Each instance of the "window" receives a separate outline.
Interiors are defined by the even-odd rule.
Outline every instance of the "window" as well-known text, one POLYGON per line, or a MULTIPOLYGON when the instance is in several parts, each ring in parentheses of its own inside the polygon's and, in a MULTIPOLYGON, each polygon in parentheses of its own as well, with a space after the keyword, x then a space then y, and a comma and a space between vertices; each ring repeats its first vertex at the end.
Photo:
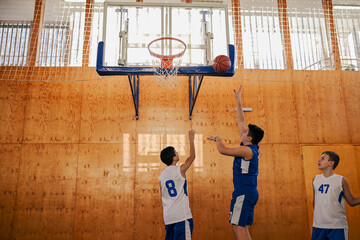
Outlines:
POLYGON ((300 12, 296 9, 289 9, 288 12, 293 57, 294 69, 299 70, 330 70, 335 69, 334 64, 334 57, 331 53, 330 48, 330 40, 325 22, 324 10, 320 8, 318 9, 304 9, 300 12))
POLYGON ((339 47, 341 64, 343 70, 352 71, 360 71, 360 7, 352 10, 338 9, 334 9, 334 19, 336 27, 338 43, 339 47))
POLYGON ((51 23, 46 23, 43 27, 41 38, 41 44, 40 48, 39 61, 38 66, 64 66, 68 64, 67 60, 68 58, 67 51, 68 53, 68 43, 67 45, 69 39, 68 35, 69 31, 68 25, 63 24, 51 23))
POLYGON ((241 12, 242 21, 241 19, 242 26, 244 65, 245 68, 256 69, 284 69, 284 50, 282 44, 278 13, 276 8, 251 8, 253 9, 243 10, 241 12))
POLYGON ((13 23, 9 22, 0 22, 0 48, 1 52, 0 57, 0 66, 25 66, 28 52, 28 46, 31 26, 31 22, 17 22, 13 23))

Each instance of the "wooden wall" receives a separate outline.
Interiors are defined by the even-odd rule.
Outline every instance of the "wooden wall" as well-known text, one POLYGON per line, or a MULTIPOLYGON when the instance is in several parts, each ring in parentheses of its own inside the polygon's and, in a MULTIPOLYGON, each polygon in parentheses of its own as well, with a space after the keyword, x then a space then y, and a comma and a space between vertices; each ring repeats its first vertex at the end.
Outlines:
MULTIPOLYGON (((164 231, 158 176, 164 167, 159 158, 160 148, 167 144, 173 144, 180 153, 180 159, 184 161, 189 151, 187 133, 192 127, 197 131, 196 140, 197 159, 188 173, 190 203, 194 219, 193 239, 234 239, 228 219, 232 188, 232 158, 218 154, 214 143, 206 140, 209 135, 221 135, 229 145, 238 145, 240 140, 237 130, 233 89, 243 84, 243 107, 251 107, 254 111, 244 113, 248 122, 257 124, 265 129, 265 136, 260 148, 259 201, 255 211, 254 225, 250 229, 253 239, 310 239, 313 216, 311 178, 318 173, 317 161, 322 151, 333 150, 339 153, 341 160, 336 172, 347 176, 353 195, 360 196, 360 120, 360 107, 359 72, 331 71, 313 71, 241 70, 232 78, 205 77, 193 113, 193 120, 188 120, 188 79, 181 77, 177 88, 170 90, 157 84, 153 77, 140 77, 140 103, 139 120, 135 120, 135 114, 127 77, 114 77, 84 82, 22 82, 0 81, 0 239, 164 239, 164 231)), ((351 239, 360 239, 360 209, 346 206, 351 239)))

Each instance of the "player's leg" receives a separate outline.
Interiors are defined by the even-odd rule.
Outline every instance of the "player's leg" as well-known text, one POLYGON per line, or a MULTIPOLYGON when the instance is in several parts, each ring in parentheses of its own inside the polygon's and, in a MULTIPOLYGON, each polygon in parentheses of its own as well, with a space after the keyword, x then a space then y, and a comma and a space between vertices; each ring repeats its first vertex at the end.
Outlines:
POLYGON ((258 199, 258 193, 256 189, 253 190, 255 191, 251 191, 246 194, 238 196, 234 195, 232 201, 231 201, 230 216, 229 222, 233 224, 232 229, 236 239, 251 239, 248 227, 250 225, 252 225, 254 216, 254 209, 258 199))
POLYGON ((236 225, 233 224, 232 227, 233 232, 236 239, 237 240, 251 240, 251 238, 248 228, 248 226, 244 227, 236 225))
POLYGON ((192 238, 193 224, 193 220, 191 219, 189 219, 184 221, 176 223, 174 229, 174 240, 191 240, 192 238))
POLYGON ((313 226, 311 240, 327 240, 327 235, 326 237, 328 229, 322 229, 314 227, 313 226))
POLYGON ((249 214, 250 216, 251 208, 247 207, 245 202, 245 195, 239 195, 241 196, 234 197, 231 202, 230 217, 229 222, 232 223, 232 228, 234 235, 235 236, 237 240, 241 239, 247 239, 245 240, 251 239, 248 229, 247 225, 249 214))
POLYGON ((174 230, 175 224, 167 224, 169 225, 165 225, 166 234, 165 236, 165 240, 173 240, 174 236, 174 230))
POLYGON ((348 230, 346 229, 330 229, 327 234, 327 239, 332 240, 348 240, 348 230))

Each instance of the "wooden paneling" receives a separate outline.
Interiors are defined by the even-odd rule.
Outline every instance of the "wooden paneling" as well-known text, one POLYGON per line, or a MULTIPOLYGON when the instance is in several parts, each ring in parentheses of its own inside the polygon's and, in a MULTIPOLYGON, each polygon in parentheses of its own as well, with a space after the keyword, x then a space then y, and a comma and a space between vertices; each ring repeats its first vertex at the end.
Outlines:
MULTIPOLYGON (((290 86, 290 93, 281 90, 282 85, 278 82, 278 89, 266 89, 262 83, 237 80, 219 79, 212 78, 206 81, 202 88, 194 113, 192 123, 194 128, 203 135, 203 171, 193 173, 194 209, 194 220, 205 222, 210 219, 205 226, 195 224, 195 229, 199 228, 199 232, 193 236, 202 239, 233 239, 231 226, 228 222, 231 194, 233 189, 232 182, 232 158, 221 156, 218 152, 214 143, 207 141, 206 138, 212 135, 218 135, 230 146, 235 146, 241 143, 236 123, 235 100, 233 89, 243 83, 243 107, 253 107, 253 112, 245 112, 245 116, 248 121, 263 127, 268 133, 265 138, 279 139, 279 136, 269 136, 269 131, 272 135, 275 129, 279 130, 278 134, 288 140, 292 138, 290 133, 295 134, 294 142, 296 142, 296 121, 290 123, 295 129, 293 129, 274 127, 268 120, 271 110, 264 111, 264 101, 269 108, 271 102, 284 101, 284 106, 274 103, 271 109, 279 109, 273 115, 274 120, 285 111, 291 116, 296 116, 294 106, 291 102, 290 106, 285 104, 286 96, 292 96, 291 89, 291 84, 285 83, 290 86), (220 84, 221 88, 215 88, 220 84), (263 100, 265 95, 267 100, 263 100)), ((297 222, 307 222, 307 210, 302 166, 292 167, 294 161, 301 163, 301 147, 296 144, 265 144, 261 144, 261 153, 259 183, 260 200, 256 209, 254 224, 251 228, 253 239, 305 239, 310 236, 306 224, 301 225, 297 222), (290 228, 284 229, 284 224, 290 228)), ((278 76, 281 81, 281 76, 274 74, 272 78, 278 76)), ((282 121, 290 122, 291 117, 282 121)), ((253 76, 250 72, 248 76, 253 76)))
POLYGON ((19 173, 19 179, 17 193, 17 206, 13 223, 13 239, 73 239, 73 227, 75 204, 77 159, 78 145, 56 144, 23 144, 21 151, 21 163, 19 173))
POLYGON ((234 93, 234 88, 238 89, 240 82, 230 78, 225 78, 205 77, 198 96, 193 113, 192 120, 192 124, 193 128, 204 134, 204 139, 212 135, 217 135, 223 138, 226 143, 235 143, 240 141, 236 123, 236 105, 234 93))
MULTIPOLYGON (((160 186, 158 178, 162 170, 166 167, 160 160, 160 151, 166 146, 171 145, 179 152, 180 162, 185 161, 189 153, 188 132, 191 128, 191 123, 188 119, 187 105, 188 101, 186 97, 188 83, 186 78, 179 78, 178 87, 171 89, 165 87, 157 84, 155 78, 151 77, 143 77, 140 83, 139 115, 139 119, 136 123, 136 138, 135 161, 136 168, 134 198, 134 212, 135 226, 134 239, 161 239, 165 238, 165 228, 163 220, 163 212, 161 199, 160 186)), ((187 172, 187 179, 189 180, 188 187, 190 190, 192 185, 191 176, 191 172, 187 172)), ((189 192, 190 197, 193 193, 189 192)))
POLYGON ((163 215, 159 180, 158 179, 159 176, 164 167, 158 167, 159 160, 159 156, 154 156, 151 162, 149 156, 143 157, 137 159, 138 164, 136 170, 134 197, 134 208, 133 214, 135 223, 134 224, 135 231, 134 232, 134 239, 144 238, 145 239, 161 239, 165 238, 165 228, 163 220, 163 215), (142 159, 146 157, 146 161, 142 159))
POLYGON ((239 135, 236 124, 235 103, 234 90, 230 88, 232 79, 210 78, 204 82, 195 107, 192 123, 193 128, 196 129, 198 135, 195 142, 196 158, 191 170, 193 171, 192 186, 192 191, 189 192, 192 202, 192 211, 194 219, 194 239, 208 239, 212 240, 221 239, 233 239, 233 235, 231 226, 228 222, 229 218, 231 195, 233 190, 232 175, 232 168, 233 158, 221 155, 218 151, 215 143, 206 139, 211 136, 220 136, 225 143, 229 146, 237 146, 240 142, 239 135), (224 88, 215 88, 221 84, 227 87, 224 88), (217 89, 216 93, 212 90, 217 89))
POLYGON ((206 141, 206 136, 211 134, 211 128, 207 132, 203 131, 204 135, 202 137, 204 143, 202 147, 202 154, 198 153, 193 168, 192 166, 193 176, 192 182, 193 187, 189 194, 192 196, 192 210, 194 221, 194 239, 209 239, 213 240, 220 239, 233 239, 233 235, 231 226, 228 222, 229 218, 231 195, 233 190, 232 177, 232 166, 233 158, 220 155, 214 142, 206 141))
MULTIPOLYGON (((311 179, 319 172, 316 163, 322 151, 333 150, 339 153, 341 161, 335 172, 348 178, 353 195, 360 196, 360 146, 360 110, 359 71, 340 71, 339 53, 330 0, 323 0, 326 21, 330 28, 330 35, 337 71, 306 71, 243 69, 242 57, 240 1, 233 1, 235 30, 237 39, 237 58, 239 66, 234 77, 228 78, 205 77, 196 102, 191 122, 189 118, 188 77, 178 77, 178 87, 171 89, 158 85, 153 76, 140 76, 139 120, 135 120, 133 101, 127 76, 99 77, 93 68, 88 68, 89 35, 84 34, 83 67, 35 67, 44 13, 45 0, 36 0, 34 9, 33 26, 28 55, 28 67, 0 66, 0 80, 41 80, 45 82, 0 82, 0 239, 163 239, 165 235, 160 189, 158 178, 165 165, 160 161, 159 154, 162 148, 168 145, 174 146, 180 154, 180 165, 189 154, 188 130, 192 128, 196 130, 195 145, 197 158, 187 174, 190 203, 194 220, 193 239, 234 239, 228 217, 232 190, 232 158, 220 155, 214 143, 207 140, 210 135, 218 135, 230 146, 237 146, 240 142, 236 121, 234 90, 242 84, 242 105, 253 109, 245 114, 247 123, 257 124, 265 130, 265 136, 261 144, 258 186, 260 198, 255 210, 254 224, 250 229, 253 239, 310 239, 313 215, 311 179)), ((285 39, 285 49, 288 70, 292 64, 288 24, 286 18, 286 1, 278 0, 280 21, 285 39)), ((351 239, 360 239, 360 209, 346 206, 351 239)), ((90 30, 94 0, 88 0, 85 29, 90 30)))
POLYGON ((24 137, 24 142, 31 143, 73 143, 79 141, 80 124, 81 94, 81 87, 80 83, 66 83, 44 82, 34 82, 29 83, 28 98, 25 115, 24 137))
POLYGON ((250 107, 254 109, 251 113, 246 113, 249 117, 246 118, 247 122, 257 124, 264 129, 265 135, 263 143, 298 143, 298 127, 296 119, 297 113, 295 102, 296 96, 291 83, 292 75, 292 71, 285 71, 265 70, 261 71, 249 70, 245 70, 240 72, 241 73, 234 78, 238 80, 239 84, 243 82, 243 103, 244 107, 250 107))
POLYGON ((301 149, 299 145, 295 144, 260 144, 259 174, 258 179, 259 200, 255 210, 254 224, 251 230, 254 239, 309 239, 306 198, 304 181, 303 168, 301 161, 301 149))
MULTIPOLYGON (((339 86, 340 82, 340 76, 337 72, 323 71, 302 71, 297 74, 294 74, 294 90, 296 93, 296 108, 300 139, 300 143, 350 143, 350 131, 346 119, 346 111, 344 101, 343 88, 339 86)), ((359 112, 359 108, 354 111, 359 112)))
POLYGON ((0 144, 0 235, 1 239, 11 239, 13 226, 14 212, 17 206, 16 207, 17 192, 21 150, 21 144, 0 144))
MULTIPOLYGON (((205 139, 212 135, 218 135, 230 146, 237 146, 240 142, 236 121, 234 90, 243 84, 242 97, 243 106, 254 109, 245 113, 247 123, 257 124, 265 130, 265 136, 260 148, 259 201, 255 211, 254 225, 250 229, 253 239, 310 239, 312 219, 312 199, 311 180, 317 169, 312 163, 327 146, 312 146, 316 144, 352 144, 333 147, 339 153, 342 160, 336 172, 347 177, 354 195, 359 196, 359 165, 355 160, 359 158, 359 148, 352 146, 360 143, 358 128, 360 113, 357 103, 360 96, 358 89, 359 72, 252 70, 245 69, 238 72, 231 78, 205 77, 196 102, 191 122, 189 118, 188 78, 178 77, 178 87, 171 89, 158 85, 153 76, 141 76, 140 82, 139 120, 135 120, 135 113, 129 83, 127 77, 105 77, 94 81, 78 82, 0 82, 1 125, 0 129, 1 153, 0 157, 2 176, 0 200, 2 214, 0 232, 6 236, 24 239, 45 238, 60 239, 97 239, 101 236, 108 239, 163 239, 165 234, 158 176, 165 167, 159 157, 160 150, 167 145, 173 145, 180 153, 180 162, 184 162, 189 153, 188 132, 193 127, 196 131, 196 144, 197 158, 187 174, 191 210, 194 217, 194 239, 234 239, 228 220, 232 187, 232 158, 220 155, 214 143, 205 139), (302 144, 308 144, 316 150, 309 150, 302 144)), ((358 239, 359 209, 346 207, 350 229, 350 239, 358 239)), ((86 72, 86 68, 73 69, 68 67, 68 74, 86 72)), ((50 68, 45 78, 61 74, 56 69, 50 68)), ((88 69, 90 76, 94 69, 88 69)))
POLYGON ((24 121, 24 116, 26 101, 26 94, 27 84, 23 83, 7 81, 0 81, 0 143, 19 143, 22 141, 24 121))
POLYGON ((360 166, 359 162, 360 156, 360 146, 354 146, 355 154, 356 170, 358 178, 358 183, 360 186, 360 166))
POLYGON ((360 97, 359 82, 360 76, 359 72, 351 71, 342 71, 341 74, 341 80, 342 90, 344 102, 344 108, 346 115, 346 119, 341 120, 348 125, 349 137, 350 142, 354 144, 360 144, 360 136, 359 132, 360 126, 360 97))
POLYGON ((135 113, 130 88, 127 77, 117 77, 115 78, 105 78, 101 80, 84 83, 81 108, 81 131, 80 142, 85 143, 122 143, 123 134, 134 134, 136 124, 135 117, 135 113))
MULTIPOLYGON (((351 190, 353 195, 359 197, 360 195, 358 175, 356 170, 359 164, 356 157, 355 152, 355 148, 351 145, 330 145, 326 146, 304 146, 302 147, 305 178, 306 194, 308 201, 308 214, 309 224, 308 228, 311 229, 313 220, 313 207, 312 209, 313 193, 312 180, 315 175, 323 173, 317 168, 317 163, 323 151, 333 151, 339 154, 340 160, 338 167, 335 169, 335 173, 344 176, 348 180, 349 184, 351 190)), ((349 227, 349 239, 360 239, 360 232, 358 227, 360 223, 360 209, 357 207, 350 207, 346 202, 346 214, 349 227)))
POLYGON ((109 239, 133 239, 134 225, 134 166, 133 160, 134 144, 130 141, 124 141, 124 144, 81 144, 79 148, 78 174, 77 183, 76 205, 74 229, 74 233, 75 239, 99 239, 99 236, 109 239))
MULTIPOLYGON (((238 89, 242 83, 242 97, 243 107, 253 108, 251 112, 245 112, 246 123, 253 123, 258 125, 264 129, 265 133, 271 132, 271 134, 265 134, 263 142, 288 143, 298 143, 297 122, 293 120, 296 119, 296 110, 294 102, 295 97, 292 89, 291 80, 291 72, 277 71, 265 71, 243 70, 232 79, 224 78, 206 78, 202 87, 195 108, 193 118, 195 121, 199 112, 203 112, 209 114, 213 113, 213 118, 218 119, 218 122, 213 123, 215 128, 224 131, 222 126, 232 126, 237 131, 236 119, 234 89, 238 89)), ((239 142, 239 135, 233 135, 233 129, 229 132, 220 134, 223 136, 229 134, 236 137, 237 142, 239 142)))

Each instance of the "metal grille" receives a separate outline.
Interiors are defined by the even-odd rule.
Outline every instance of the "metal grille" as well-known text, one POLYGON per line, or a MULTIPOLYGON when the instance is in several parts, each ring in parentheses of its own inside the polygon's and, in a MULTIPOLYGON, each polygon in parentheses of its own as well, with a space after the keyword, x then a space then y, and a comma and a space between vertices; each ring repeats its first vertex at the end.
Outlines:
POLYGON ((1 51, 0 58, 0 66, 25 66, 26 64, 27 55, 29 39, 31 26, 31 22, 19 22, 15 23, 0 21, 0 47, 1 51))

